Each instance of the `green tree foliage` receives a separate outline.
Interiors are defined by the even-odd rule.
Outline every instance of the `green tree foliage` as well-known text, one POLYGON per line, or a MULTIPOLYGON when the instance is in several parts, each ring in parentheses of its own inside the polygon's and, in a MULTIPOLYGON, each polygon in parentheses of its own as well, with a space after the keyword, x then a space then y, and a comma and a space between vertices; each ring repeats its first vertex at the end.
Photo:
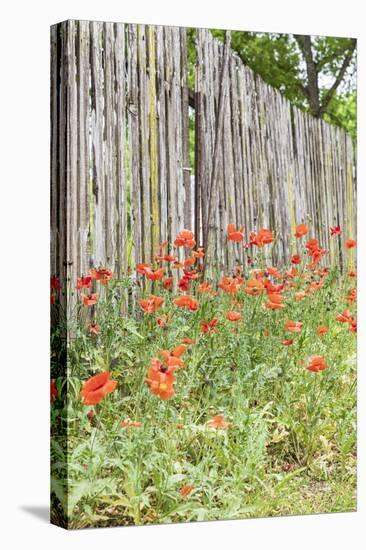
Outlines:
MULTIPOLYGON (((231 47, 247 65, 263 78, 266 82, 279 89, 293 104, 345 129, 355 138, 356 134, 356 39, 317 36, 313 37, 302 35, 232 31, 231 47)), ((224 31, 211 30, 219 40, 224 41, 224 31)), ((190 59, 195 54, 190 51, 190 59)))

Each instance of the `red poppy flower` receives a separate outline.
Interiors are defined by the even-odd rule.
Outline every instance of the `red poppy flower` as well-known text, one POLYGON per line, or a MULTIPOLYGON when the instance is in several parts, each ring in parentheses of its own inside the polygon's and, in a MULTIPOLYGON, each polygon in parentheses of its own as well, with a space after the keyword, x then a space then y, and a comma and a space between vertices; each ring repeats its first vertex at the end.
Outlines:
POLYGON ((226 429, 230 427, 232 423, 225 421, 224 416, 225 415, 214 415, 211 420, 207 422, 207 426, 210 428, 219 429, 226 429))
POLYGON ((356 320, 352 320, 352 322, 350 324, 350 328, 348 329, 351 333, 352 332, 356 333, 357 331, 357 322, 356 320))
POLYGON ((227 229, 228 235, 228 240, 230 240, 236 242, 241 242, 244 238, 244 224, 241 228, 237 228, 235 224, 229 224, 227 229))
POLYGON ((144 311, 145 314, 149 313, 153 313, 155 310, 160 308, 164 302, 163 298, 156 296, 152 295, 147 299, 142 299, 138 302, 141 307, 144 311))
POLYGON ((309 231, 307 224, 300 224, 296 226, 294 235, 296 238, 300 238, 307 234, 309 231))
POLYGON ((192 484, 186 484, 180 488, 179 492, 182 497, 187 497, 191 493, 194 488, 194 485, 192 484))
POLYGON ((87 406, 90 405, 95 405, 102 401, 106 395, 113 392, 117 386, 118 382, 114 380, 110 380, 110 372, 106 371, 103 371, 83 383, 82 389, 79 396, 83 397, 83 404, 87 406))
POLYGON ((55 304, 56 295, 53 293, 51 293, 50 298, 50 304, 53 305, 55 304))
POLYGON ((51 404, 58 396, 58 392, 55 383, 55 379, 52 379, 50 383, 50 400, 51 404))
POLYGON ((295 321, 287 320, 285 322, 284 330, 286 330, 292 332, 301 332, 303 323, 295 321))
POLYGON ((228 320, 232 322, 239 321, 241 318, 241 314, 235 311, 230 311, 226 313, 225 316, 228 320))
POLYGON ((281 278, 281 274, 277 268, 275 267, 269 266, 271 267, 267 267, 266 270, 268 274, 274 277, 281 278))
POLYGON ((204 334, 210 333, 211 334, 215 333, 217 332, 217 328, 216 326, 218 322, 218 320, 216 319, 212 319, 212 320, 208 322, 204 320, 201 323, 201 329, 204 334))
POLYGON ((180 278, 178 282, 178 288, 182 291, 188 291, 189 287, 189 282, 191 280, 187 278, 183 276, 183 277, 180 278))
POLYGON ((356 288, 353 288, 353 289, 349 291, 346 301, 349 304, 351 304, 356 301, 357 297, 357 292, 356 288))
POLYGON ((77 282, 76 289, 89 288, 93 287, 92 286, 92 278, 91 276, 88 276, 84 277, 79 277, 77 278, 77 282))
POLYGON ((81 297, 83 301, 84 305, 89 306, 95 305, 97 303, 98 293, 94 293, 87 295, 85 294, 81 294, 81 297))
POLYGON ((193 233, 192 231, 185 229, 178 233, 178 234, 174 242, 174 244, 178 247, 182 247, 193 248, 196 244, 193 233))
POLYGON ((189 310, 193 311, 198 309, 198 301, 190 295, 183 295, 173 300, 174 303, 179 307, 184 307, 189 310))
POLYGON ((352 278, 355 277, 356 277, 356 272, 354 271, 349 271, 348 274, 348 276, 352 278))
POLYGON ((328 327, 322 325, 317 328, 317 334, 318 336, 322 336, 326 334, 328 331, 328 327))
POLYGON ((340 227, 341 226, 333 226, 335 227, 330 227, 330 236, 342 235, 342 231, 340 227))
POLYGON ((120 422, 120 427, 128 427, 141 428, 143 427, 143 423, 137 421, 133 421, 127 420, 128 421, 124 421, 120 422))
POLYGON ((50 288, 54 290, 60 290, 60 279, 57 277, 51 277, 50 280, 50 288))
POLYGON ((318 372, 328 368, 328 366, 325 362, 324 358, 321 356, 313 356, 309 358, 309 363, 307 367, 306 367, 308 371, 314 372, 318 372))
POLYGON ((301 259, 300 255, 293 255, 291 259, 291 263, 296 265, 301 263, 301 259))
POLYGON ((167 277, 163 279, 163 286, 165 290, 172 290, 173 284, 173 278, 171 277, 167 277))
POLYGON ((99 325, 95 323, 91 323, 89 326, 89 331, 90 333, 98 335, 100 333, 101 329, 100 325, 99 325))
POLYGON ((282 345, 287 346, 289 346, 293 344, 294 342, 294 340, 292 339, 286 339, 288 340, 284 340, 280 343, 282 343, 282 345))
POLYGON ((346 248, 348 249, 352 249, 352 248, 356 247, 357 242, 355 241, 357 240, 350 239, 346 241, 345 240, 345 244, 344 242, 346 248))

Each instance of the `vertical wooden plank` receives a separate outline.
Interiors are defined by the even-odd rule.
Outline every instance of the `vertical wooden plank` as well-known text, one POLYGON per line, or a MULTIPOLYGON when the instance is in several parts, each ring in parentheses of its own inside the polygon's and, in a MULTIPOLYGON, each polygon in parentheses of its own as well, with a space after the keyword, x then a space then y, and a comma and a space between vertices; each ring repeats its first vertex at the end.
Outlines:
POLYGON ((150 164, 150 186, 151 208, 151 214, 152 248, 151 253, 153 258, 158 251, 159 239, 159 228, 160 224, 159 219, 158 167, 157 138, 157 103, 156 80, 156 30, 154 26, 148 26, 148 57, 149 79, 149 134, 150 140, 149 144, 150 164))
POLYGON ((102 57, 103 31, 103 24, 99 22, 90 22, 91 50, 90 54, 91 60, 91 135, 92 157, 92 209, 93 231, 93 243, 94 261, 96 265, 106 265, 107 251, 106 252, 105 223, 106 202, 105 191, 105 184, 104 141, 104 124, 103 61, 102 57))
POLYGON ((141 209, 140 161, 140 135, 139 131, 140 123, 140 116, 138 90, 137 55, 137 26, 130 24, 128 28, 127 64, 128 74, 128 103, 127 108, 128 128, 129 150, 129 171, 131 214, 131 266, 135 276, 135 266, 143 261, 142 254, 142 232, 141 209))
POLYGON ((85 21, 78 21, 77 49, 77 60, 78 70, 77 75, 78 127, 78 150, 77 154, 78 170, 78 184, 77 182, 79 196, 78 205, 78 216, 80 256, 79 275, 84 275, 88 272, 89 262, 89 258, 91 254, 90 231, 90 169, 89 146, 89 129, 90 125, 89 104, 90 91, 89 88, 90 76, 89 53, 90 44, 89 37, 89 24, 85 21))

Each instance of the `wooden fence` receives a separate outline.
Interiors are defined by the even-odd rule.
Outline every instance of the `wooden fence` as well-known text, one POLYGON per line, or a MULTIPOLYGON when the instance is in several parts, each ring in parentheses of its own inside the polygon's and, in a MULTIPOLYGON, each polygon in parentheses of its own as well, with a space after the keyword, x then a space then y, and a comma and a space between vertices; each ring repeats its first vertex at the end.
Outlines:
POLYGON ((194 229, 198 243, 207 243, 210 230, 215 244, 208 256, 208 262, 222 271, 231 270, 234 261, 246 264, 248 250, 227 243, 226 229, 229 222, 245 225, 247 231, 262 227, 272 228, 276 236, 272 261, 278 265, 287 263, 294 246, 290 237, 296 223, 309 222, 312 232, 329 251, 332 262, 343 262, 342 250, 335 240, 329 239, 329 226, 339 224, 347 237, 354 237, 356 216, 352 142, 346 133, 293 107, 278 91, 253 74, 229 48, 220 43, 206 30, 196 30, 197 59, 195 93, 195 177, 191 177, 189 154, 189 126, 187 36, 184 28, 80 21, 67 21, 51 27, 51 273, 73 279, 88 272, 90 264, 109 266, 119 277, 140 262, 152 262, 160 240, 172 241, 182 228, 194 229))

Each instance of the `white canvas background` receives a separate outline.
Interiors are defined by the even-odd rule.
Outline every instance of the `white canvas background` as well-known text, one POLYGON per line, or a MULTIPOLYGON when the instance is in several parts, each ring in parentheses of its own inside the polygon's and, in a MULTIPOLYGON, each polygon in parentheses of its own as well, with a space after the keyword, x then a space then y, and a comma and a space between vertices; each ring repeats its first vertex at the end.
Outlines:
POLYGON ((365 240, 366 229, 365 202, 366 112, 365 104, 366 72, 366 37, 362 1, 316 0, 207 1, 187 0, 182 1, 136 0, 132 2, 102 0, 21 1, 14 0, 1 6, 0 53, 1 57, 0 110, 1 155, 0 168, 0 397, 0 525, 0 543, 3 549, 76 549, 125 548, 224 549, 247 548, 281 550, 361 548, 366 519, 366 449, 365 410, 366 406, 365 343, 365 240), (68 18, 104 20, 261 31, 276 31, 339 36, 356 36, 358 40, 359 123, 358 158, 358 226, 359 298, 359 391, 358 406, 359 484, 358 513, 283 518, 261 519, 152 527, 105 529, 67 532, 48 524, 44 511, 49 499, 48 430, 49 390, 48 371, 49 247, 49 25, 68 18))

